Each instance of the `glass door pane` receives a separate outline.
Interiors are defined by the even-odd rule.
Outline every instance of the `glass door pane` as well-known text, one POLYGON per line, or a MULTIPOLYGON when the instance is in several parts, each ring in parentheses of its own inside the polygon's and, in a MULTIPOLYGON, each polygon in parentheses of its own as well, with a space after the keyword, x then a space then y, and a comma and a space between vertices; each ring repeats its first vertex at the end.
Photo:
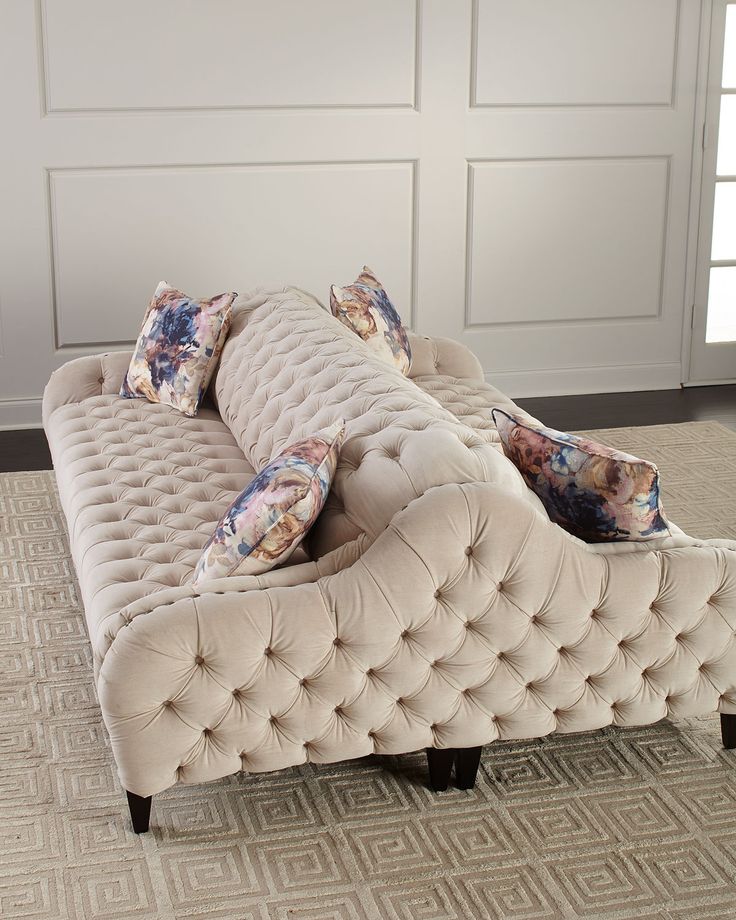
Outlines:
POLYGON ((711 268, 706 332, 706 343, 736 342, 736 266, 711 268))
POLYGON ((736 94, 723 94, 721 98, 718 144, 717 165, 716 171, 719 176, 736 175, 736 94))
POLYGON ((715 197, 711 259, 715 261, 736 260, 736 182, 721 182, 716 185, 715 197))
POLYGON ((736 5, 728 5, 726 12, 726 22, 724 52, 722 83, 722 88, 736 88, 736 5))

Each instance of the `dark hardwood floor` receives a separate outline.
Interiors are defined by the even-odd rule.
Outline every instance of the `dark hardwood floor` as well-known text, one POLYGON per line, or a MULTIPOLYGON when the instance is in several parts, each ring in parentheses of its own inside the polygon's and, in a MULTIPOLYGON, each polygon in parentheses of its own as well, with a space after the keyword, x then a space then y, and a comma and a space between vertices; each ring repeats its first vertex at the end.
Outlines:
POLYGON ((52 469, 51 457, 43 429, 24 429, 16 430, 0 431, 0 472, 10 472, 27 470, 52 469))
POLYGON ((519 405, 550 427, 565 431, 580 429, 621 427, 709 420, 714 420, 736 431, 736 385, 719 386, 693 387, 669 390, 535 398, 518 400, 519 405))
MULTIPOLYGON (((617 427, 708 420, 716 420, 736 431, 736 384, 671 390, 536 398, 518 400, 519 405, 550 427, 568 431, 580 429, 617 427)), ((0 472, 51 468, 51 460, 44 434, 40 428, 14 431, 0 431, 0 472)))

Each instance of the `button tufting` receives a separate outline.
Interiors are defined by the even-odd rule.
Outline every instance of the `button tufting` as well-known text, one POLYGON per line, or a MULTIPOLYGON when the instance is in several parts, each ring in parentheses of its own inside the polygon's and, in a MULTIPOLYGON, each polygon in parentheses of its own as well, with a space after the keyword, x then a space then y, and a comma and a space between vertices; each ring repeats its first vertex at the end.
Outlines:
POLYGON ((235 688, 232 692, 233 697, 238 698, 240 698, 241 694, 241 691, 237 688, 235 688))
POLYGON ((376 732, 372 730, 369 730, 367 734, 369 738, 374 739, 376 736, 376 732))
POLYGON ((269 657, 272 653, 270 646, 264 649, 264 656, 269 657))
POLYGON ((400 634, 400 638, 404 639, 408 638, 410 634, 408 630, 404 629, 400 634))
POLYGON ((201 666, 204 664, 204 660, 202 656, 197 655, 194 660, 196 665, 201 666))
POLYGON ((277 717, 274 715, 270 715, 269 720, 270 724, 275 725, 277 722, 277 717))
POLYGON ((203 730, 203 734, 206 738, 207 737, 211 736, 212 732, 210 728, 206 728, 204 729, 203 730))
POLYGON ((302 677, 299 682, 299 686, 303 687, 307 686, 308 682, 308 680, 306 677, 302 677))
POLYGON ((333 646, 338 647, 340 647, 342 643, 340 638, 339 637, 335 637, 333 641, 333 646))
POLYGON ((172 700, 168 699, 161 704, 163 708, 170 708, 173 704, 172 700))
POLYGON ((599 614, 598 610, 597 609, 593 609, 590 614, 590 619, 595 619, 599 614))
POLYGON ((104 385, 105 378, 102 376, 98 378, 98 384, 102 385, 103 383, 104 385))
POLYGON ((473 553, 473 549, 471 546, 467 546, 464 551, 466 556, 471 556, 473 553))
POLYGON ((339 716, 343 714, 343 710, 341 706, 337 705, 334 709, 334 713, 339 716))
POLYGON ((440 590, 438 589, 436 589, 433 595, 435 599, 436 599, 440 598, 441 594, 440 590))
POLYGON ((472 630, 473 626, 472 622, 468 620, 464 621, 464 626, 466 630, 472 630))
POLYGON ((531 623, 536 623, 538 619, 538 618, 537 614, 534 614, 529 617, 531 623))

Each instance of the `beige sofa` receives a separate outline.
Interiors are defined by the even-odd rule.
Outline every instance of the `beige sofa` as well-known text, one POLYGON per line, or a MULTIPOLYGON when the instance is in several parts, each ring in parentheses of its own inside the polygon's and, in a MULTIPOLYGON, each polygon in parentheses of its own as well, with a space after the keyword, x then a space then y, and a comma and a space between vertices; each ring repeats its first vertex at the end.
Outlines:
POLYGON ((554 525, 500 449, 489 412, 494 405, 521 411, 484 381, 479 361, 459 343, 414 336, 411 380, 377 361, 360 341, 303 291, 285 288, 242 299, 211 390, 213 403, 192 420, 167 407, 117 397, 130 353, 83 357, 54 373, 44 395, 44 418, 86 612, 100 704, 137 831, 147 829, 151 796, 178 782, 202 783, 237 771, 272 771, 305 762, 331 762, 368 755, 429 749, 432 785, 445 789, 453 763, 459 786, 473 785, 481 745, 503 739, 639 724, 721 710, 726 746, 736 743, 736 544, 696 541, 681 533, 649 544, 585 545, 554 525), (232 577, 192 589, 190 581, 199 554, 225 507, 276 451, 342 416, 348 430, 332 492, 306 546, 286 566, 259 577, 232 577))

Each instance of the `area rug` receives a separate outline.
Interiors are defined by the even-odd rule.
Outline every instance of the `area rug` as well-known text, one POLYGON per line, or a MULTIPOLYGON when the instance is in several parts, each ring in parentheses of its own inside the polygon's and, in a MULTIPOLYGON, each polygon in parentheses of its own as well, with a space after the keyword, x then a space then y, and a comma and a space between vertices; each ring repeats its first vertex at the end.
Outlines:
MULTIPOLYGON (((174 788, 154 798, 151 834, 133 834, 96 701, 84 622, 52 472, 0 474, 0 917, 48 920, 223 918, 230 920, 400 920, 578 918, 589 920, 724 920, 736 917, 736 751, 722 751, 716 718, 486 746, 476 789, 435 794, 426 788, 426 761, 422 753, 230 778, 203 786, 174 788)), ((657 461, 663 471, 665 509, 676 522, 699 537, 736 537, 736 435, 713 422, 596 432, 598 438, 657 461)))

